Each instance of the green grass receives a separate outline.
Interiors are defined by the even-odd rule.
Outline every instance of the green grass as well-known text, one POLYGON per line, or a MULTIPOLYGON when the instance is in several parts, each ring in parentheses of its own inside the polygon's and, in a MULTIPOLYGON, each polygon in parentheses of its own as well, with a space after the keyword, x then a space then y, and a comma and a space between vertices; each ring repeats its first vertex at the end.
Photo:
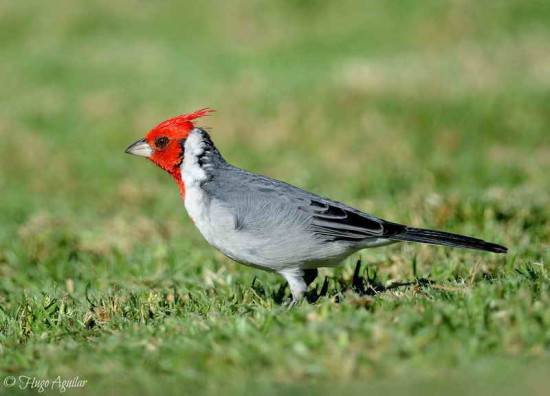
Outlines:
MULTIPOLYGON (((310 394, 328 393, 449 394, 544 394, 550 385, 550 268, 547 260, 549 236, 550 80, 550 8, 547 3, 505 0, 482 2, 394 1, 374 2, 252 1, 222 2, 144 2, 133 0, 75 2, 60 0, 49 2, 3 2, 0 7, 0 367, 3 377, 24 375, 41 379, 87 379, 87 385, 70 393, 115 394, 122 392, 310 394), (508 256, 407 244, 360 252, 335 270, 324 270, 312 289, 319 291, 327 278, 328 292, 316 301, 289 310, 280 304, 282 279, 232 262, 207 245, 188 218, 172 180, 144 160, 122 154, 124 149, 162 119, 206 106, 219 111, 203 121, 226 158, 233 164, 280 179, 394 221, 480 237, 510 247, 508 256), (356 260, 362 259, 361 276, 381 285, 425 279, 433 281, 361 296, 352 286, 356 260)), ((26 392, 0 385, 0 393, 26 392)))

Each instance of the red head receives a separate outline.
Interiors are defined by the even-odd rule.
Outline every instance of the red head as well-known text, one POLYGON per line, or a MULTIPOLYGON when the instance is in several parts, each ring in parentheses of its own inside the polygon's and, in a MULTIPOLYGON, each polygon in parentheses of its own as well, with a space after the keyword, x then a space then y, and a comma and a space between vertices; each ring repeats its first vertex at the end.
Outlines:
POLYGON ((196 119, 207 115, 215 110, 205 108, 193 112, 175 117, 162 122, 147 133, 144 139, 139 140, 128 147, 125 152, 131 154, 148 158, 155 164, 169 172, 178 184, 183 195, 185 190, 180 173, 180 165, 183 159, 184 150, 183 152, 182 142, 194 128, 192 121, 196 119))

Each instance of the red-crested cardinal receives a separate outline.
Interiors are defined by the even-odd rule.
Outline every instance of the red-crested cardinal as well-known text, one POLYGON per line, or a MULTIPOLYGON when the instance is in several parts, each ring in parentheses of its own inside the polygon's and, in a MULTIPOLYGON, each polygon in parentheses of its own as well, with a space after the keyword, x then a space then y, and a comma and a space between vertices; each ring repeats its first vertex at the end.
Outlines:
POLYGON ((470 237, 438 231, 416 228, 380 219, 342 203, 319 196, 283 182, 240 169, 227 163, 214 145, 208 133, 194 126, 192 121, 209 114, 212 110, 202 109, 191 113, 166 120, 147 133, 145 137, 129 146, 126 153, 145 157, 168 172, 177 182, 189 216, 207 241, 226 256, 240 263, 264 270, 278 273, 288 282, 294 302, 301 298, 309 285, 317 275, 317 268, 335 266, 348 256, 362 249, 382 246, 405 241, 480 250, 498 253, 507 253, 506 247, 470 237))

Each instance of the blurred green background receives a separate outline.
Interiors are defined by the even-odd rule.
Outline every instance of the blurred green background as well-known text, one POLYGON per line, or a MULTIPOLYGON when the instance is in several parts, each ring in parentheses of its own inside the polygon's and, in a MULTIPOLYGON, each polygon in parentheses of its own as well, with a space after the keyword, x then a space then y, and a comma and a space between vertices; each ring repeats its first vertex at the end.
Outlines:
MULTIPOLYGON (((144 391, 304 393, 327 392, 446 393, 485 392, 545 394, 548 387, 550 336, 548 245, 550 132, 550 2, 536 1, 252 1, 150 2, 134 0, 51 1, 0 1, 0 369, 6 375, 34 375, 44 378, 81 376, 90 382, 80 393, 144 391), (144 160, 123 154, 124 149, 162 120, 206 106, 218 111, 201 122, 230 163, 351 204, 388 220, 473 235, 509 246, 507 257, 415 245, 402 245, 363 252, 338 269, 327 271, 331 293, 314 304, 287 311, 273 301, 282 279, 231 262, 208 246, 188 219, 172 179, 144 160), (369 298, 344 291, 359 256, 381 283, 428 278, 440 283, 442 288, 407 288, 369 298)), ((0 386, 0 393, 17 391, 0 386)))

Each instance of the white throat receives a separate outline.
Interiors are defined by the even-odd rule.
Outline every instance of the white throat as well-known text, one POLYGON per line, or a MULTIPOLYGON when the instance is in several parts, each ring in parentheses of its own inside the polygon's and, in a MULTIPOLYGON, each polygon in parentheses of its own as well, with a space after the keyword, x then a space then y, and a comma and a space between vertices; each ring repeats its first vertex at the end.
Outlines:
POLYGON ((194 128, 188 136, 184 146, 185 151, 183 160, 180 169, 182 179, 185 185, 185 194, 184 203, 189 216, 199 229, 204 236, 209 231, 207 228, 208 223, 207 219, 208 213, 208 203, 201 188, 201 183, 208 178, 206 173, 201 167, 199 163, 199 157, 204 153, 205 145, 200 130, 194 128))
POLYGON ((184 145, 184 157, 180 169, 182 179, 185 183, 186 191, 196 185, 198 185, 207 178, 206 172, 200 166, 198 158, 204 153, 205 145, 200 130, 196 129, 193 129, 188 136, 184 145))

